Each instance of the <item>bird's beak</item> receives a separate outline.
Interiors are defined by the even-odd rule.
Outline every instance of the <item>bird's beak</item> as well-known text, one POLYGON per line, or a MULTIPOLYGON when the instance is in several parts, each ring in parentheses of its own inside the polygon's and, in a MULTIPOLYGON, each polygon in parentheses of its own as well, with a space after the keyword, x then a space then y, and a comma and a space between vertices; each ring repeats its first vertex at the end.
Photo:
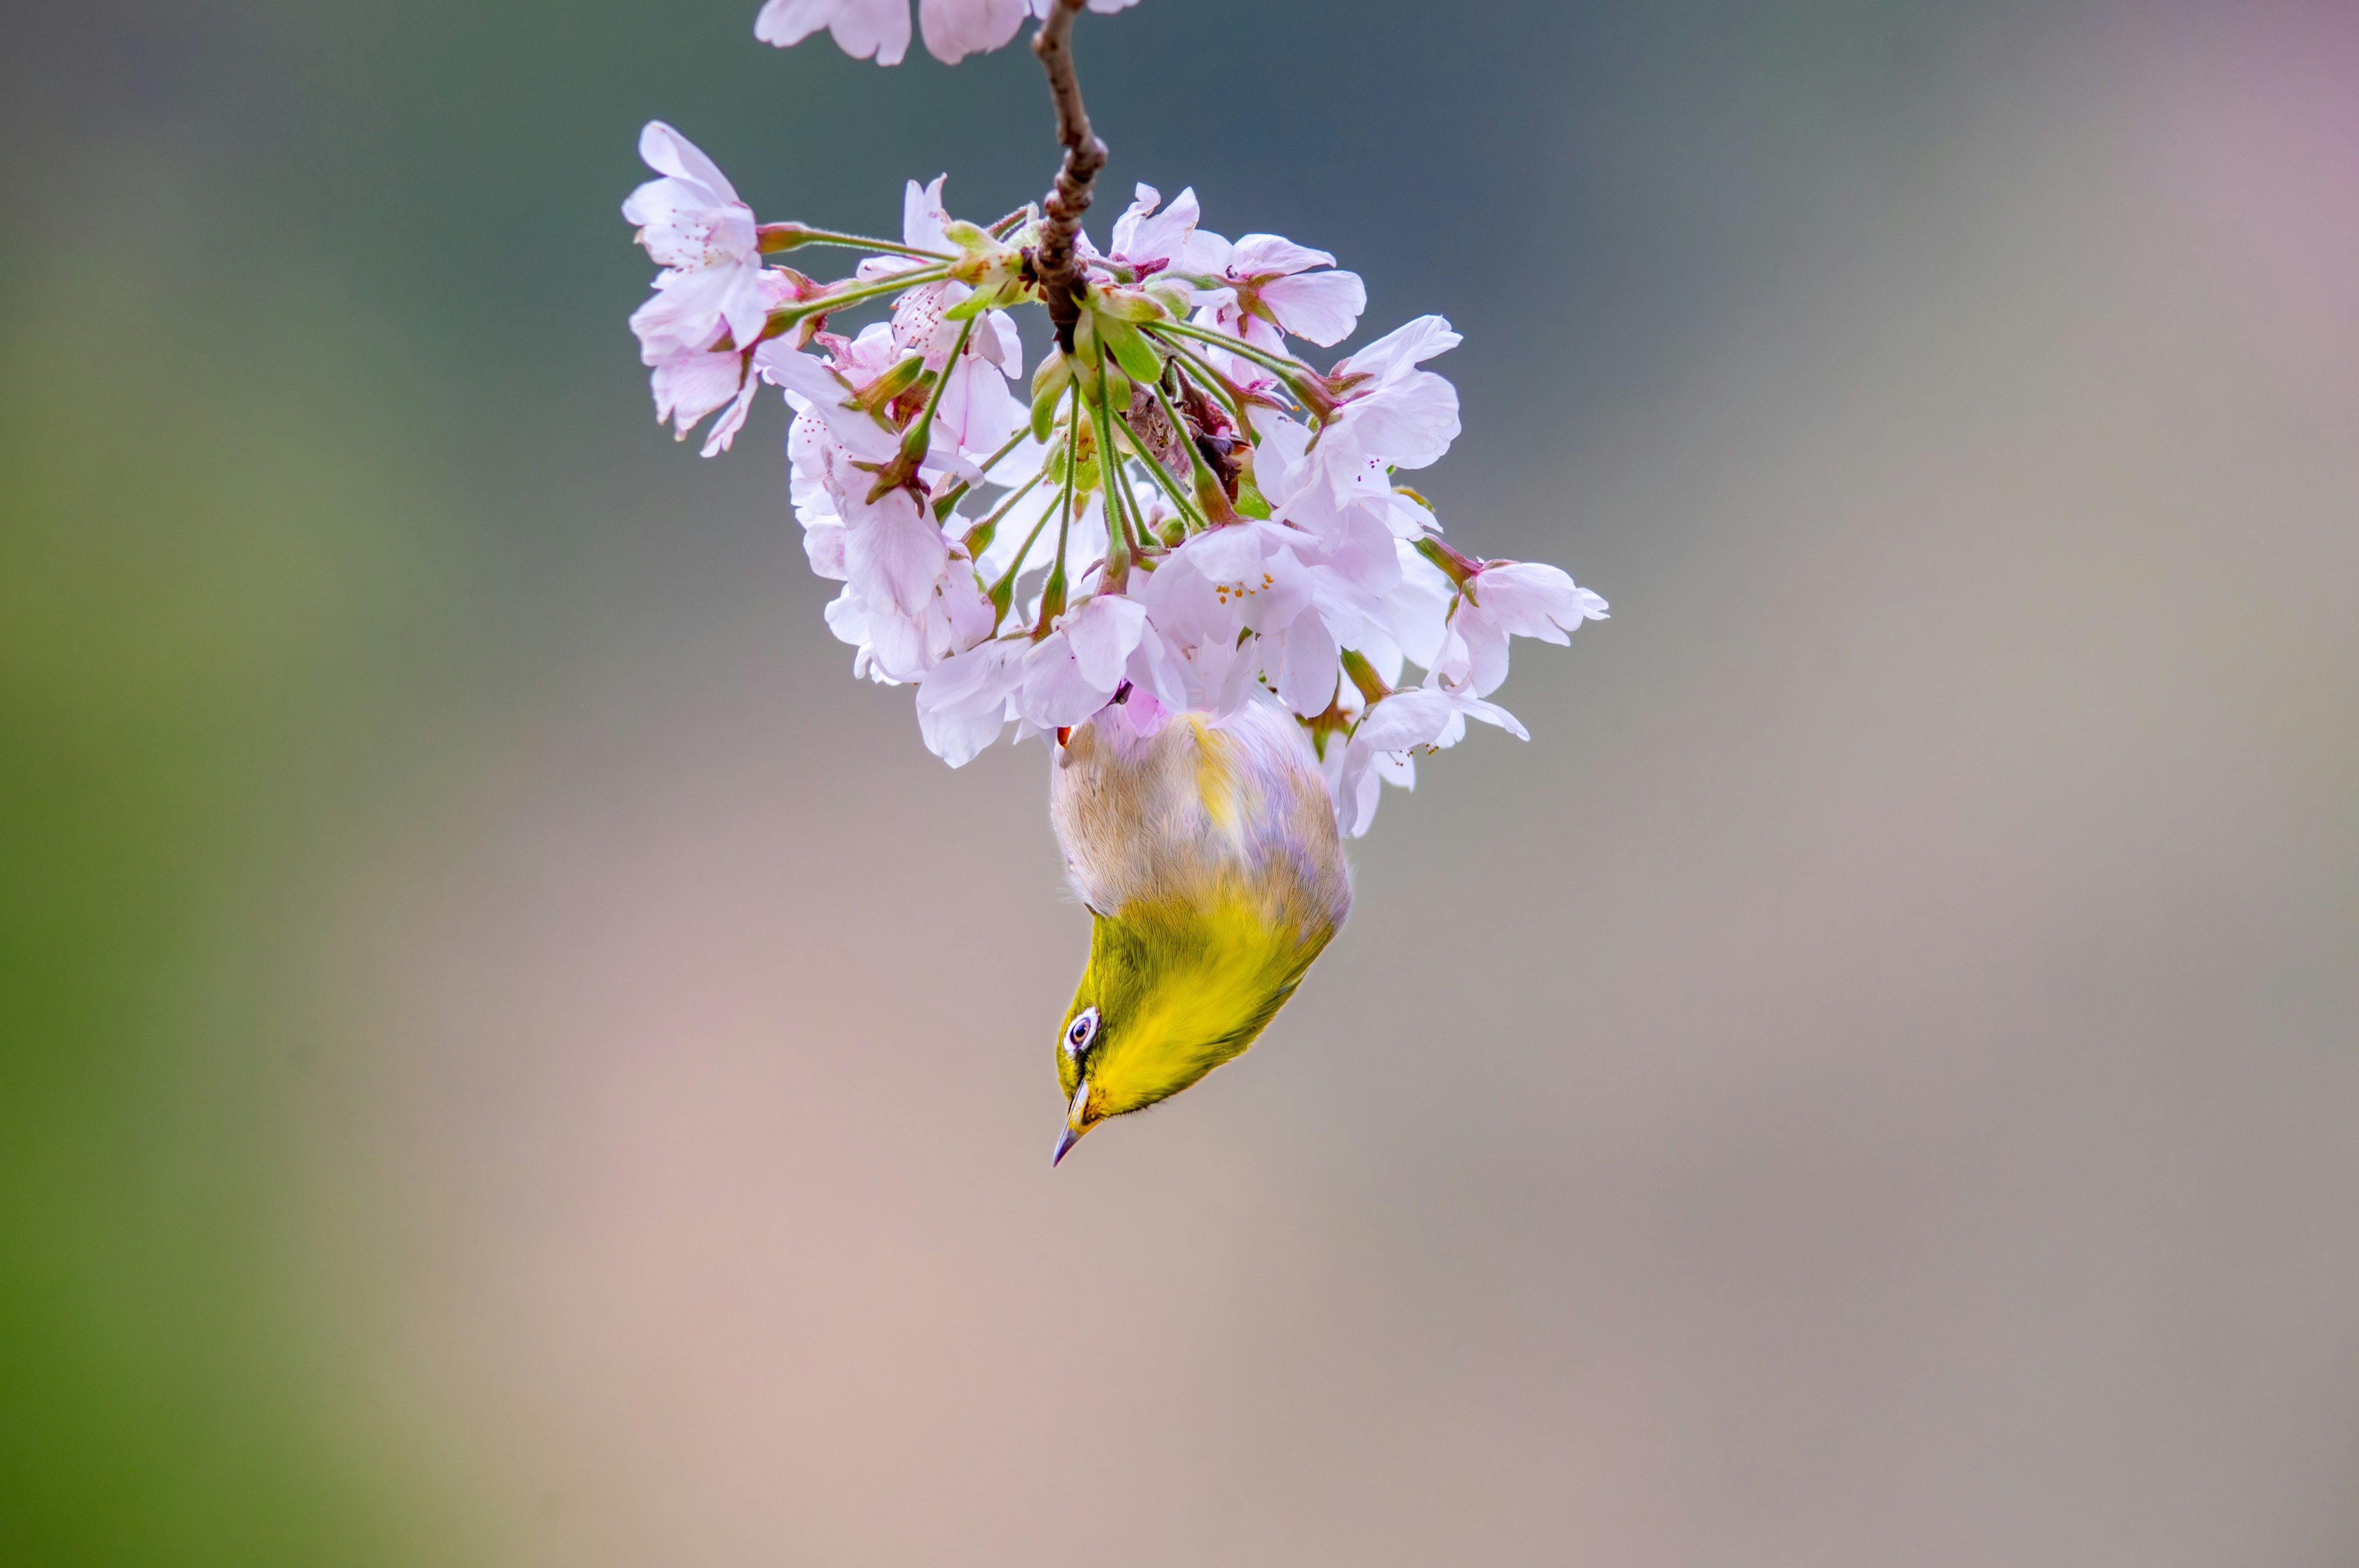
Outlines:
POLYGON ((1085 1120, 1085 1112, 1091 1087, 1085 1077, 1080 1083, 1069 1107, 1068 1122, 1058 1141, 1052 1158, 1052 1170, 1088 1130, 1091 1124, 1085 1120))

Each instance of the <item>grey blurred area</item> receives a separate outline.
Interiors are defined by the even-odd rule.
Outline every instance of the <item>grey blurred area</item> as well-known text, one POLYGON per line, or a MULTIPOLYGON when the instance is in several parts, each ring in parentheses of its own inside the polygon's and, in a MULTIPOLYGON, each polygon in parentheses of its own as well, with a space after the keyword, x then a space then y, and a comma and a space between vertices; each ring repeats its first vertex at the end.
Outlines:
POLYGON ((1364 339, 1430 309, 1454 320, 1466 435, 1420 481, 1462 549, 1558 561, 1614 606, 1565 651, 1524 644, 1502 699, 1531 727, 1432 759, 1357 849, 1354 917, 1261 1045, 1189 1096, 1099 1133, 1053 1173, 1053 1039, 1088 928, 1059 881, 1037 743, 949 772, 920 748, 907 691, 853 683, 786 509, 777 409, 710 464, 655 429, 624 319, 650 273, 616 213, 647 117, 697 138, 765 216, 889 229, 902 180, 947 171, 953 210, 988 220, 1045 185, 1049 117, 1028 55, 895 70, 756 45, 745 4, 180 5, 12 15, 0 90, 30 243, 6 254, 0 593, 11 878, 0 1072, 0 1557, 32 1563, 939 1563, 2348 1564, 2359 1550, 2359 30, 2346 6, 1502 5, 1154 0, 1079 31, 1112 185, 1196 186, 1210 226, 1322 244, 1368 280, 1364 339))

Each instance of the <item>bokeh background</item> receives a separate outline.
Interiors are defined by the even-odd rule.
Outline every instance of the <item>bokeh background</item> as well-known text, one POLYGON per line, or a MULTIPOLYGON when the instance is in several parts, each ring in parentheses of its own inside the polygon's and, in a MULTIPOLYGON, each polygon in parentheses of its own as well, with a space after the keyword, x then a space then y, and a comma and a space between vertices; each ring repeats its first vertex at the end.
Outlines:
POLYGON ((1113 185, 1198 186, 1212 226, 1329 246, 1369 282, 1368 337, 1426 309, 1454 319, 1467 434, 1424 484, 1464 548, 1563 562, 1615 608, 1565 652, 1527 645, 1505 696, 1536 739, 1481 735, 1384 806, 1350 927, 1260 1049, 1171 1108, 1103 1132, 1052 1175, 1051 1033, 1084 950, 1086 916, 1060 892, 1038 750, 1000 750, 954 775, 920 750, 906 692, 853 684, 785 507, 777 409, 712 464, 657 431, 624 321, 651 272, 618 216, 642 120, 667 117, 712 151, 763 214, 886 229, 904 178, 948 171, 954 209, 988 219, 1044 188, 1049 114, 1028 54, 893 70, 752 41, 753 0, 131 0, 8 7, 0 75, 14 241, 0 253, 0 1556, 13 1564, 2350 1564, 2359 1544, 2359 17, 2347 6, 1154 0, 1079 33, 1113 185))

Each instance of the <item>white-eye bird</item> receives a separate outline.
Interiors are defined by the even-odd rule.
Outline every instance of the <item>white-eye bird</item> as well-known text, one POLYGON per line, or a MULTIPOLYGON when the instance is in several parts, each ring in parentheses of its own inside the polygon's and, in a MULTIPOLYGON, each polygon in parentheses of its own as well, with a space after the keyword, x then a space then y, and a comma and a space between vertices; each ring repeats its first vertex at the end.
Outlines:
POLYGON ((1098 1123, 1173 1096, 1246 1049, 1287 1000, 1346 916, 1352 896, 1331 797, 1304 729, 1270 701, 1256 698, 1228 717, 1179 712, 1144 727, 1120 704, 1062 733, 1051 769, 1051 816, 1073 887, 1094 916, 1090 957, 1060 1034, 1055 1065, 1068 1110, 1055 1161, 1098 1123))

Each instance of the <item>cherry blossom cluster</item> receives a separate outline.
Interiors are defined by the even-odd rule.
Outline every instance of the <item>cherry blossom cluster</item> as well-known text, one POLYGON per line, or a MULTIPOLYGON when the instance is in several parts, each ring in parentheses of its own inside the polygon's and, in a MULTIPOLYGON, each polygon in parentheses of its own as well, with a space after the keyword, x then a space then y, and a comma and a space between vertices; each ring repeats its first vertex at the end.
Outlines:
MULTIPOLYGON (((1329 254, 1267 233, 1231 240, 1203 228, 1192 189, 1168 203, 1143 185, 1101 250, 1079 235, 1071 289, 1029 382, 1011 308, 1043 303, 1041 211, 1030 206, 985 226, 950 216, 941 180, 908 186, 898 242, 757 220, 712 160, 660 122, 644 131, 640 153, 656 174, 623 209, 662 273, 633 319, 659 415, 684 438, 706 420, 705 455, 728 448, 766 385, 790 405, 791 497, 813 570, 843 585, 826 615, 863 676, 913 685, 924 743, 956 767, 1004 735, 1056 734, 1112 708, 1144 734, 1176 712, 1228 713, 1250 699, 1280 702, 1310 733, 1347 834, 1366 831, 1384 784, 1412 787, 1417 756, 1455 745, 1473 719, 1526 736, 1515 717, 1487 699, 1506 677, 1511 637, 1561 643, 1606 604, 1553 566, 1470 557, 1447 543, 1430 504, 1401 477, 1438 461, 1461 430, 1456 389, 1424 364, 1461 341, 1440 316, 1414 319, 1320 372, 1295 352, 1295 341, 1332 348, 1356 331, 1365 289, 1329 254), (862 254, 848 275, 821 282, 770 258, 828 246, 862 254)), ((785 43, 828 25, 849 51, 897 58, 909 28, 906 0, 770 0, 762 36, 785 43)), ((937 54, 1004 43, 1037 0, 920 0, 919 18, 937 54)))

